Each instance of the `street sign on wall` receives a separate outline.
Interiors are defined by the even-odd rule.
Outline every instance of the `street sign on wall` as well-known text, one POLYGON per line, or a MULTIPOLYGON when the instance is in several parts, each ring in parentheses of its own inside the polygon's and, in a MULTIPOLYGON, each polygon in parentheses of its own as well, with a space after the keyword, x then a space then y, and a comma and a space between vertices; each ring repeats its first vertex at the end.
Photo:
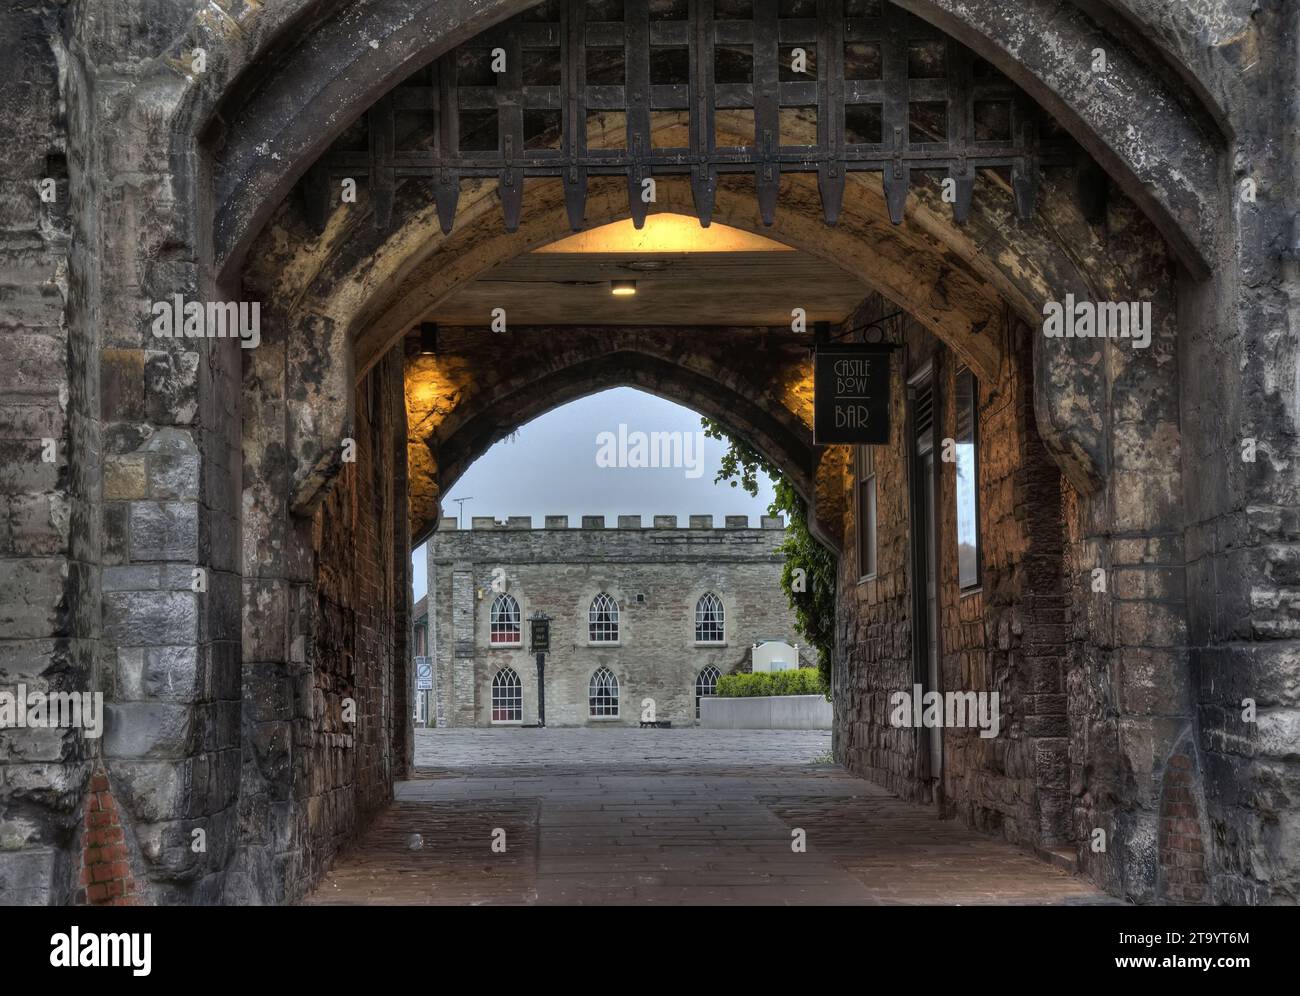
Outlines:
POLYGON ((433 690, 433 678, 432 663, 430 657, 416 657, 416 691, 433 690))
POLYGON ((887 345, 865 344, 818 346, 814 356, 814 443, 818 445, 837 444, 886 444, 890 438, 891 347, 887 345))

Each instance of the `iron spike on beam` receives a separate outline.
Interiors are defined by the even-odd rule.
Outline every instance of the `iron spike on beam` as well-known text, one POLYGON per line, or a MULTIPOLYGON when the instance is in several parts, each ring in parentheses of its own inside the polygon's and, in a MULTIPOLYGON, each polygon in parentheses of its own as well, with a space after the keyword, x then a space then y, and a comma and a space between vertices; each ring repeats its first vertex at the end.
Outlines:
POLYGON ((634 165, 628 171, 628 185, 629 207, 634 226, 638 230, 643 229, 648 212, 649 202, 643 195, 644 188, 643 184, 646 179, 651 179, 648 168, 638 165, 634 165))
POLYGON ((453 229, 460 191, 459 178, 455 171, 442 169, 434 183, 434 197, 441 230, 444 235, 449 235, 453 229))
POLYGON ((498 183, 499 194, 503 209, 505 229, 509 234, 518 231, 522 209, 523 191, 523 180, 522 169, 507 167, 500 172, 498 183))
MULTIPOLYGON (((1041 177, 1037 155, 1038 143, 1038 132, 1032 112, 1023 109, 1022 147, 1028 150, 1028 154, 1014 159, 1011 175, 1012 191, 1018 218, 1023 221, 1029 221, 1034 215, 1041 177)), ((1024 106, 1023 102, 1016 110, 1021 110, 1024 106)))
POLYGON ((757 192, 761 218, 764 227, 771 227, 774 223, 780 187, 780 164, 772 159, 760 164, 757 169, 757 192))
POLYGON ((1036 161, 1031 158, 1022 157, 1017 159, 1012 167, 1012 187, 1017 215, 1020 220, 1025 221, 1031 220, 1035 212, 1037 195, 1040 179, 1036 161))
POLYGON ((909 170, 905 167, 891 165, 885 169, 883 179, 884 192, 891 222, 895 225, 899 225, 904 221, 905 208, 909 187, 909 170))
POLYGON ((962 155, 959 166, 950 167, 949 178, 954 181, 955 191, 955 198, 953 204, 953 213, 954 221, 960 225, 964 225, 968 219, 973 197, 975 175, 974 170, 962 155))
POLYGON ((391 226, 395 198, 396 180, 395 171, 392 167, 378 166, 371 170, 370 179, 370 188, 374 213, 374 222, 376 229, 382 233, 387 233, 391 226))
POLYGON ((845 183, 843 163, 833 162, 820 166, 818 177, 818 186, 822 203, 825 223, 833 228, 837 223, 841 212, 845 183))
POLYGON ((906 201, 910 182, 910 170, 904 163, 901 153, 903 142, 901 127, 895 127, 894 132, 896 155, 890 164, 883 170, 883 188, 891 222, 895 225, 901 225, 904 219, 906 201))
POLYGON ((571 230, 575 232, 580 231, 585 227, 585 214, 587 194, 587 171, 585 167, 571 166, 565 172, 564 184, 566 209, 571 230))
POLYGON ((698 219, 702 227, 706 228, 710 226, 715 204, 717 173, 706 165, 697 165, 692 169, 691 184, 693 202, 698 219))

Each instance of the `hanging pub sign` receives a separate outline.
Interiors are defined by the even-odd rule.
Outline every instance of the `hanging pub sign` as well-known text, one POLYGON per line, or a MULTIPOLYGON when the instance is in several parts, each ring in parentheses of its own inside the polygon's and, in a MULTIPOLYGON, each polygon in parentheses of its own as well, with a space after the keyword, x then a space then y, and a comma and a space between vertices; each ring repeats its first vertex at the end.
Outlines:
POLYGON ((540 615, 529 618, 530 628, 530 641, 531 651, 535 653, 550 652, 549 641, 550 634, 549 625, 551 620, 549 616, 540 615))
POLYGON ((891 346, 886 344, 844 344, 817 347, 814 356, 814 443, 818 445, 837 444, 886 444, 890 441, 891 346))

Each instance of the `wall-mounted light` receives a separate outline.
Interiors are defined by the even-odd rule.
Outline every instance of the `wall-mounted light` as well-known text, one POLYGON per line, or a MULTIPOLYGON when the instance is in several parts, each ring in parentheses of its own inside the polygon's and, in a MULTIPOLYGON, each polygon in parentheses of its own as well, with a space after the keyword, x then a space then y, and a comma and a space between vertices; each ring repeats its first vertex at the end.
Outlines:
POLYGON ((420 355, 435 355, 438 351, 438 334, 439 328, 437 323, 427 323, 420 324, 420 355))
POLYGON ((615 296, 631 296, 636 294, 637 290, 636 280, 615 280, 611 282, 611 293, 615 296))

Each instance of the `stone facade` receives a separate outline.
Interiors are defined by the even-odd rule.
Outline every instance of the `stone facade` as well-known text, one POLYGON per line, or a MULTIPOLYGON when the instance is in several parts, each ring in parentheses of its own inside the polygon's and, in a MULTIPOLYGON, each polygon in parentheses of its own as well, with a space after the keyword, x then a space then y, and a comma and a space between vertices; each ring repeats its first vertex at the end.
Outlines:
POLYGON ((696 723, 695 686, 700 673, 710 667, 723 674, 750 670, 750 647, 760 639, 777 639, 797 645, 793 614, 780 584, 783 556, 776 550, 785 537, 780 518, 763 517, 762 528, 749 528, 747 517, 728 517, 725 528, 712 526, 712 516, 691 516, 689 526, 677 527, 676 516, 658 516, 643 528, 640 516, 619 516, 617 528, 605 528, 603 516, 583 517, 581 528, 569 528, 566 516, 547 516, 544 528, 533 529, 528 517, 512 517, 502 524, 476 516, 469 530, 439 529, 427 546, 431 645, 435 666, 434 710, 439 726, 492 725, 492 681, 503 668, 512 668, 522 683, 522 724, 531 725, 539 720, 535 656, 530 653, 526 619, 539 611, 551 616, 551 648, 545 663, 545 725, 640 724, 649 698, 653 700, 653 718, 679 727, 696 723), (492 606, 502 589, 517 603, 523 623, 519 646, 492 644, 492 606), (588 700, 589 680, 603 666, 617 678, 620 698, 617 716, 591 717, 588 700), (618 641, 600 644, 589 639, 589 611, 592 601, 604 592, 618 603, 618 641), (724 641, 696 641, 696 602, 711 592, 724 607, 724 641))

